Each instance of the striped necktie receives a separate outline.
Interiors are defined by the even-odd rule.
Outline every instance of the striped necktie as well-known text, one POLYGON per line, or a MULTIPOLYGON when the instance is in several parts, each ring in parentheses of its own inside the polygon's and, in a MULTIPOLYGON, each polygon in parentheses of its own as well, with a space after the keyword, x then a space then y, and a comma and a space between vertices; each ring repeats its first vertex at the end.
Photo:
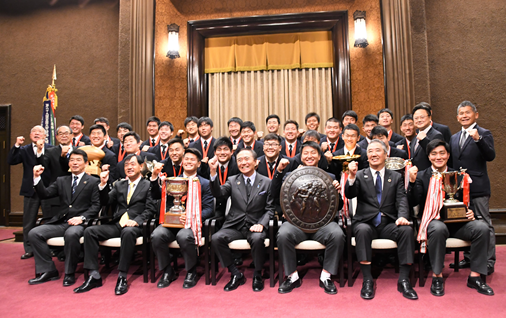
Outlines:
POLYGON ((136 183, 130 182, 130 186, 129 191, 127 197, 127 204, 129 204, 131 198, 134 192, 134 188, 135 184, 136 183))

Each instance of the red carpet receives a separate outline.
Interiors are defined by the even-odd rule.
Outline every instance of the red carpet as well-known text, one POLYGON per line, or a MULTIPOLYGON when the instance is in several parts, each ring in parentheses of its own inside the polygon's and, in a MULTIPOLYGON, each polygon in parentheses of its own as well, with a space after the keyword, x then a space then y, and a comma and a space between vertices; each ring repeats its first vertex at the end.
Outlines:
POLYGON ((5 228, 0 228, 0 241, 1 241, 14 238, 15 236, 13 233, 21 229, 5 228))
MULTIPOLYGON (((487 317, 504 317, 506 310, 506 246, 498 246, 495 273, 487 280, 495 292, 495 296, 484 296, 466 287, 466 278, 469 273, 469 268, 455 273, 447 267, 452 258, 448 256, 444 272, 446 279, 446 295, 438 299, 430 294, 430 278, 424 288, 415 287, 420 299, 416 301, 405 300, 396 289, 397 274, 391 269, 384 269, 377 281, 376 298, 370 301, 362 300, 359 295, 362 281, 360 274, 353 287, 338 288, 338 295, 326 295, 318 285, 319 270, 315 261, 305 266, 308 270, 301 287, 286 295, 277 294, 277 288, 269 288, 267 279, 265 290, 255 294, 251 289, 252 270, 243 266, 247 279, 246 284, 235 291, 227 293, 222 290, 229 278, 228 273, 224 273, 216 286, 206 286, 202 277, 195 288, 189 290, 181 289, 185 273, 181 272, 179 278, 166 289, 157 289, 155 284, 150 283, 144 284, 141 275, 133 274, 139 267, 133 264, 128 277, 130 289, 126 295, 115 296, 114 291, 117 275, 116 268, 109 273, 102 269, 104 286, 84 294, 73 294, 72 289, 83 282, 82 266, 78 266, 77 284, 69 288, 62 287, 62 279, 31 287, 26 281, 34 276, 34 259, 22 260, 18 257, 23 253, 22 243, 0 243, 1 254, 0 263, 1 283, 0 298, 2 305, 0 316, 5 317, 186 317, 242 317, 246 316, 267 317, 329 317, 333 316, 356 317, 468 317, 472 316, 487 317)), ((56 261, 57 267, 63 275, 63 263, 56 261)))

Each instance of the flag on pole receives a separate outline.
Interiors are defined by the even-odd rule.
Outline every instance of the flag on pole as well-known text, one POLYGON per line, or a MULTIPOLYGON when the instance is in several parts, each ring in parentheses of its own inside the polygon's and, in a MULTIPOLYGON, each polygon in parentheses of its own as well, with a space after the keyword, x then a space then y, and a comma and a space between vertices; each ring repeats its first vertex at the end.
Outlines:
POLYGON ((43 100, 43 112, 41 122, 41 126, 44 127, 47 133, 46 138, 46 142, 52 145, 56 144, 55 138, 56 130, 56 123, 55 110, 58 104, 58 99, 56 94, 57 90, 55 87, 54 81, 56 80, 56 65, 54 65, 52 80, 52 84, 48 86, 45 94, 43 100))

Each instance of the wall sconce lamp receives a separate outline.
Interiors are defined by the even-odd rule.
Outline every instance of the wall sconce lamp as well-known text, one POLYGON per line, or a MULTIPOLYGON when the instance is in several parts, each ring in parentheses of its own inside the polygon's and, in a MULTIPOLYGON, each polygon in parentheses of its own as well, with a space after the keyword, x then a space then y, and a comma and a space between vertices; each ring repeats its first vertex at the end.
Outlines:
POLYGON ((358 47, 363 48, 367 47, 369 44, 367 40, 366 21, 366 11, 357 11, 359 10, 355 11, 353 15, 355 28, 355 40, 354 47, 358 47))
POLYGON ((166 57, 168 57, 171 59, 180 58, 179 51, 179 42, 178 38, 179 32, 179 27, 178 25, 173 23, 167 26, 168 32, 168 49, 166 57))

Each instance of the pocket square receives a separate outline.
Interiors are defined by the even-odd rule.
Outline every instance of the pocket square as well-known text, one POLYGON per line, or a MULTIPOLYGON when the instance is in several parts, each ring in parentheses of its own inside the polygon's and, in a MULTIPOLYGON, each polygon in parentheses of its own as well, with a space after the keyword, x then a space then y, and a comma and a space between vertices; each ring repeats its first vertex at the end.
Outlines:
POLYGON ((259 196, 262 195, 266 194, 267 191, 263 191, 258 194, 259 196))

